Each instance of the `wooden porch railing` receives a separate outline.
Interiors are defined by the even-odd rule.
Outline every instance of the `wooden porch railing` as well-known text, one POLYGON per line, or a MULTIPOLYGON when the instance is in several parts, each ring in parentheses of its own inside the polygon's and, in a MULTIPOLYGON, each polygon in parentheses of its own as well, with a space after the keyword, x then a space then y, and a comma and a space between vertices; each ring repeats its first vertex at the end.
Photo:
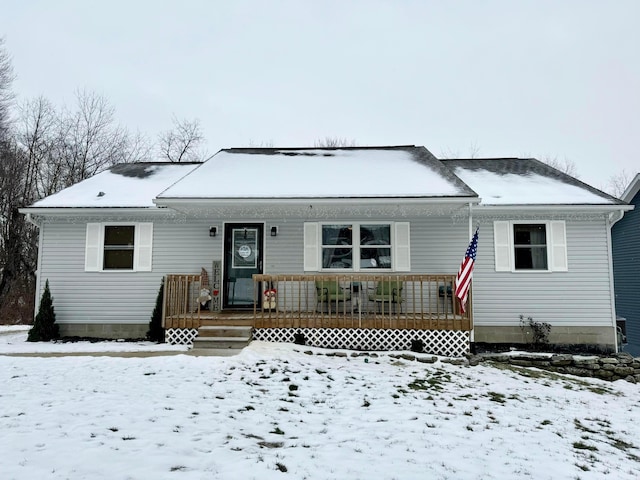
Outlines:
POLYGON ((163 312, 163 328, 200 328, 204 319, 223 322, 241 317, 252 322, 255 328, 358 328, 391 329, 457 330, 470 331, 473 326, 471 311, 472 296, 470 291, 468 308, 465 313, 461 312, 453 293, 455 274, 392 274, 380 275, 356 274, 254 275, 254 311, 240 312, 214 312, 202 309, 198 300, 200 289, 210 287, 202 284, 201 275, 185 274, 172 274, 165 277, 163 312))
POLYGON ((255 288, 254 298, 261 299, 254 304, 254 319, 256 328, 348 328, 461 330, 468 331, 472 329, 471 292, 467 311, 462 313, 453 292, 456 275, 444 274, 431 275, 427 274, 390 274, 382 275, 352 274, 272 275, 262 274, 253 276, 255 288))
POLYGON ((163 328, 198 328, 201 324, 201 308, 198 298, 202 283, 201 275, 179 274, 170 274, 165 277, 163 307, 163 328))

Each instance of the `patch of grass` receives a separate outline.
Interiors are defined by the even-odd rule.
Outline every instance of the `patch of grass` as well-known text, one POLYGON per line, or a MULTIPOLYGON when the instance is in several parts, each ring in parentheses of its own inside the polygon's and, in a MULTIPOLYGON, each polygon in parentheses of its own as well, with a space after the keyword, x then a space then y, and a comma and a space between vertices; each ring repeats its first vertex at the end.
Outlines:
POLYGON ((627 456, 628 459, 636 462, 640 463, 640 457, 634 454, 632 454, 628 453, 627 456))
POLYGON ((113 432, 117 432, 119 429, 115 427, 110 427, 109 430, 113 432))
POLYGON ((574 421, 574 426, 579 430, 594 434, 598 433, 598 432, 589 428, 583 424, 581 423, 579 419, 575 418, 574 421))
POLYGON ((616 448, 620 450, 626 450, 630 448, 635 448, 634 444, 626 442, 620 439, 612 438, 610 438, 612 441, 611 445, 616 448))
POLYGON ((286 472, 288 471, 287 467, 283 464, 279 462, 277 462, 276 465, 277 470, 278 470, 281 472, 286 472))
POLYGON ((170 472, 183 471, 187 470, 187 467, 182 465, 178 465, 180 466, 174 466, 170 468, 170 472))
POLYGON ((124 441, 135 440, 136 438, 137 437, 129 436, 126 436, 122 437, 122 440, 124 441))
POLYGON ((300 388, 298 386, 294 384, 290 384, 288 388, 289 388, 289 391, 296 391, 300 388))
POLYGON ((589 467, 587 465, 583 465, 575 463, 576 467, 577 467, 583 471, 590 471, 589 467))
POLYGON ((546 419, 541 422, 541 425, 550 425, 553 423, 549 420, 546 420, 546 419))
POLYGON ((279 435, 284 435, 285 432, 281 430, 277 425, 274 430, 268 433, 271 433, 279 435))
POLYGON ((362 406, 366 408, 370 406, 371 405, 369 401, 365 398, 363 402, 363 405, 362 406))
POLYGON ((489 391, 488 394, 490 400, 495 402, 504 404, 506 402, 505 399, 505 395, 497 392, 489 391))
POLYGON ((284 444, 283 442, 273 442, 261 441, 257 444, 261 447, 274 449, 277 448, 281 448, 285 445, 284 444))
POLYGON ((576 449, 581 450, 598 451, 597 447, 590 445, 588 445, 581 441, 578 441, 573 443, 573 447, 576 449))

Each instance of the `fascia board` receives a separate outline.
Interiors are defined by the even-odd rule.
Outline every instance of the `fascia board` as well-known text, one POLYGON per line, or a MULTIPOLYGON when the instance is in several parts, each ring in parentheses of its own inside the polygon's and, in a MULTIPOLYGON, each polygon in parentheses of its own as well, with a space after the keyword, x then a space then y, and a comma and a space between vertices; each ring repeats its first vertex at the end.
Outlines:
POLYGON ((479 214, 484 213, 515 212, 540 212, 545 213, 552 212, 591 212, 606 213, 633 210, 634 205, 616 204, 609 205, 477 205, 472 207, 472 211, 479 214))
POLYGON ((477 197, 431 197, 425 198, 411 197, 354 197, 332 198, 310 197, 308 198, 217 198, 213 199, 197 198, 157 198, 153 200, 156 205, 162 207, 185 206, 224 205, 262 205, 266 204, 277 205, 306 205, 310 203, 321 205, 334 205, 357 204, 365 203, 378 205, 393 204, 419 205, 430 204, 477 204, 482 200, 477 197))

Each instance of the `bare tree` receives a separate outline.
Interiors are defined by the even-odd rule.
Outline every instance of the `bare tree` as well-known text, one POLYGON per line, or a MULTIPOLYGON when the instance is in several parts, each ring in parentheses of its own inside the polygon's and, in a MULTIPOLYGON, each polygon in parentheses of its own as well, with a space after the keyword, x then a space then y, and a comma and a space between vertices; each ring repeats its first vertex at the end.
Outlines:
POLYGON ((207 155, 203 148, 204 137, 203 137, 199 121, 197 119, 190 121, 185 119, 181 120, 174 116, 172 117, 173 129, 160 133, 158 139, 158 146, 161 156, 168 161, 177 163, 181 162, 202 161, 207 155))
POLYGON ((618 198, 622 196, 630 184, 634 177, 632 174, 623 169, 620 173, 613 175, 609 180, 607 185, 602 189, 605 191, 618 198))
POLYGON ((562 172, 575 178, 579 178, 577 167, 575 163, 565 157, 564 160, 559 160, 556 155, 555 157, 545 156, 540 160, 544 163, 562 172))
POLYGON ((6 135, 9 124, 9 119, 10 109, 14 96, 12 89, 12 83, 15 77, 10 57, 4 46, 4 38, 0 38, 0 138, 6 135))
POLYGON ((440 153, 440 158, 447 159, 455 159, 459 158, 474 159, 480 157, 480 148, 475 141, 470 143, 468 151, 468 155, 464 157, 460 157, 459 150, 454 150, 448 147, 448 148, 440 153))
POLYGON ((329 148, 350 147, 354 147, 358 145, 354 139, 349 140, 345 137, 328 137, 327 137, 314 141, 314 146, 317 148, 329 148))
POLYGON ((0 145, 0 319, 12 323, 27 323, 32 320, 33 304, 34 298, 37 233, 32 225, 28 224, 24 216, 18 212, 18 208, 31 201, 31 196, 22 180, 25 178, 27 165, 21 150, 13 141, 2 141, 0 145))

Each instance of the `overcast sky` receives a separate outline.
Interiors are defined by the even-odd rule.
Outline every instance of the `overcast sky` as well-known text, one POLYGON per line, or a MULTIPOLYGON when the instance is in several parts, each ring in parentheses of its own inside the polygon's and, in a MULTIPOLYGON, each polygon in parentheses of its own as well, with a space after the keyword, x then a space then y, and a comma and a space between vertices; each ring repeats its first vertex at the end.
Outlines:
POLYGON ((362 145, 423 144, 437 156, 529 156, 574 161, 581 179, 598 187, 623 169, 632 175, 640 170, 637 154, 640 130, 640 1, 479 1, 319 1, 212 1, 200 0, 162 1, 1 0, 0 29, 18 76, 13 86, 20 100, 42 95, 59 105, 73 102, 75 89, 83 88, 103 94, 113 103, 120 123, 154 137, 171 126, 171 116, 200 120, 211 154, 221 148, 245 146, 308 146, 323 137, 342 137, 362 145))

